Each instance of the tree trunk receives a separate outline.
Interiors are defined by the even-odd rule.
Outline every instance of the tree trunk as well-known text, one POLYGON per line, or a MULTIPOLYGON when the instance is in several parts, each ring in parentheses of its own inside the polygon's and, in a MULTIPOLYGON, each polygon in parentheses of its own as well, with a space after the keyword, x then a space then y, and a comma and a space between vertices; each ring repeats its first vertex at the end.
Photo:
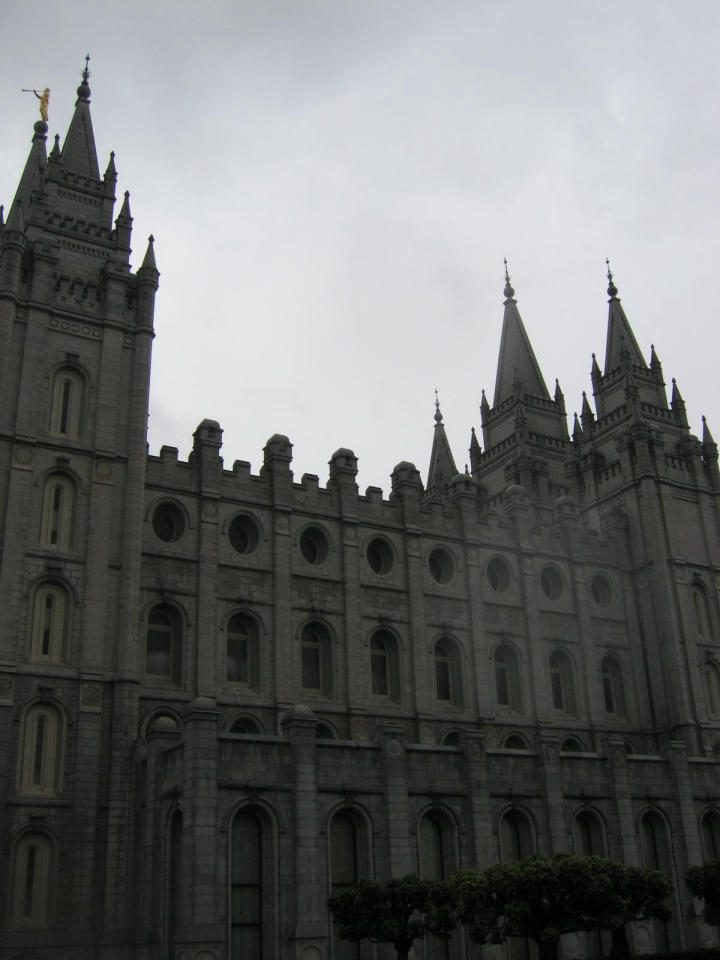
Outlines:
POLYGON ((631 954, 625 927, 613 928, 611 932, 612 941, 611 942, 610 960, 628 960, 631 954))
POLYGON ((539 960, 557 960, 558 953, 559 939, 544 939, 537 941, 539 950, 539 960))

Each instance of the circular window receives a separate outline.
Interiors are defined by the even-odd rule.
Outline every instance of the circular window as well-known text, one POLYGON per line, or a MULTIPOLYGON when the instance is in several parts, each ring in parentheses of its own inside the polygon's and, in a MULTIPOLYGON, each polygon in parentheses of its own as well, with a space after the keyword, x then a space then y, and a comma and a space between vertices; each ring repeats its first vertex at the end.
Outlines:
POLYGON ((391 569, 393 565, 393 553, 390 544, 382 538, 377 537, 370 541, 367 547, 366 555, 368 563, 373 572, 380 575, 388 573, 391 569))
POLYGON ((591 587, 591 592, 596 603, 601 607, 608 607, 612 599, 612 589, 610 584, 606 577, 599 574, 592 578, 591 587))
POLYGON ((317 527, 312 526, 306 528, 302 533, 300 539, 300 548, 302 555, 307 562, 314 565, 322 564, 326 560, 328 553, 328 541, 323 531, 317 527))
POLYGON ((165 542, 175 542, 183 535, 185 528, 185 519, 183 513, 177 504, 167 501, 159 504, 153 512, 152 521, 153 530, 158 538, 165 542))
POLYGON ((541 587, 546 597, 552 600, 558 600, 561 596, 563 592, 563 583, 562 578, 558 570, 553 566, 546 566, 541 573, 541 587))
POLYGON ((487 567, 487 576, 489 584, 494 591, 501 593, 507 591, 510 585, 510 571, 507 564, 502 559, 495 557, 490 560, 487 567))
POLYGON ((253 552, 257 548, 259 540, 259 532, 258 527, 254 519, 247 515, 241 515, 233 518, 228 529, 228 538, 233 548, 240 554, 248 554, 253 552))
POLYGON ((438 547, 433 550, 430 555, 428 560, 428 564, 430 572, 435 581, 441 584, 448 584, 454 575, 454 563, 452 557, 448 551, 443 548, 438 547))

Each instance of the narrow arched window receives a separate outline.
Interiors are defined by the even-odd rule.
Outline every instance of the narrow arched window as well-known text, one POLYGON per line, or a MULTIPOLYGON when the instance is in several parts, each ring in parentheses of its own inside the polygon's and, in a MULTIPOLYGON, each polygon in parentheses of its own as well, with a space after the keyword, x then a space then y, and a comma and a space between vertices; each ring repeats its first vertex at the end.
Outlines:
POLYGON ((709 810, 704 815, 701 822, 702 832, 704 858, 705 862, 720 860, 720 814, 713 810, 709 810))
POLYGON ((614 657, 606 657, 602 662, 601 668, 604 702, 606 713, 611 716, 622 718, 627 716, 627 708, 621 667, 614 657))
POLYGON ((536 852, 534 834, 531 822, 526 814, 520 810, 509 810, 501 818, 499 835, 500 833, 501 860, 513 860, 522 859, 536 852))
POLYGON ((591 811, 580 811, 573 821, 573 837, 576 856, 606 856, 605 834, 602 823, 597 815, 591 811))
MULTIPOLYGON (((674 883, 674 874, 672 854, 672 845, 665 821, 658 812, 651 810, 643 815, 640 825, 641 846, 644 866, 649 869, 653 869, 661 871, 671 883, 674 883)), ((653 925, 655 933, 655 947, 657 952, 668 951, 668 934, 667 925, 663 922, 655 921, 653 925)))
MULTIPOLYGON (((349 887, 359 879, 358 862, 358 844, 357 829, 353 818, 341 812, 333 817, 330 827, 330 894, 336 895, 349 887)), ((333 960, 355 960, 359 955, 359 945, 339 937, 333 928, 333 960)))
POLYGON ((55 794, 60 793, 62 769, 63 733, 62 716, 54 706, 46 704, 35 704, 28 709, 24 716, 18 786, 21 791, 34 793, 55 794))
POLYGON ((696 583, 691 587, 695 623, 698 637, 705 639, 711 639, 712 635, 709 606, 706 590, 701 585, 696 583))
POLYGON ((52 435, 75 441, 81 437, 84 416, 85 386, 83 378, 74 370, 63 368, 56 373, 53 385, 50 421, 50 431, 52 435))
MULTIPOLYGON (((453 846, 451 842, 455 827, 449 823, 447 817, 438 811, 423 815, 418 826, 418 847, 419 875, 422 880, 438 881, 445 880, 456 869, 453 846)), ((448 942, 431 936, 426 938, 425 944, 427 960, 448 960, 450 947, 448 942)))
POLYGON ((443 638, 435 643, 434 658, 436 689, 436 696, 438 701, 445 702, 457 707, 461 707, 463 702, 460 659, 455 642, 449 638, 443 638))
POLYGON ((53 474, 47 478, 44 489, 41 523, 40 541, 42 546, 60 549, 71 549, 73 542, 73 522, 75 495, 75 487, 71 480, 63 475, 53 474))
POLYGON ((52 886, 52 873, 54 866, 53 847, 49 838, 43 833, 26 833, 18 839, 13 851, 12 885, 11 894, 11 918, 13 926, 17 928, 42 929, 48 926, 51 918, 52 886))
POLYGON ((263 851, 261 823, 253 814, 242 811, 233 818, 231 833, 231 888, 230 892, 231 960, 261 960, 263 949, 263 851))
POLYGON ((386 697, 395 702, 400 702, 400 693, 398 659, 397 640, 388 630, 377 630, 371 638, 371 687, 373 696, 386 697))
POLYGON ((332 663, 331 640, 329 632, 322 623, 313 622, 306 625, 302 632, 301 647, 302 686, 306 690, 316 692, 331 697, 334 687, 332 673, 332 663))
POLYGON ((523 712, 520 681, 517 656, 513 648, 506 644, 502 644, 496 649, 494 657, 497 701, 500 706, 507 706, 518 712, 523 712))
POLYGON ((576 715, 577 709, 573 669, 570 661, 566 654, 560 651, 554 651, 549 660, 551 681, 552 704, 554 709, 572 715, 576 715))
POLYGON ((148 615, 146 639, 146 674, 152 678, 169 680, 180 685, 182 674, 182 628, 180 616, 177 610, 169 604, 162 603, 153 607, 148 615))
POLYGON ((249 617, 242 614, 236 614, 228 621, 227 632, 227 645, 226 676, 228 681, 255 688, 259 687, 259 664, 258 633, 257 624, 249 617))
POLYGON ((37 587, 33 598, 30 652, 33 657, 53 662, 62 662, 66 655, 66 636, 68 608, 66 591, 61 585, 49 583, 44 583, 37 587))
POLYGON ((720 672, 716 663, 710 662, 706 662, 703 667, 709 714, 714 718, 720 717, 720 672))

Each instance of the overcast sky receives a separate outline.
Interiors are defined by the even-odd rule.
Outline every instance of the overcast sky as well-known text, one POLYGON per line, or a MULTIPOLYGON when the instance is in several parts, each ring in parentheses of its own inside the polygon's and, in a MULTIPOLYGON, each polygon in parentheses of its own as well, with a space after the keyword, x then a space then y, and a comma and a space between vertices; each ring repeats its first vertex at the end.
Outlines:
POLYGON ((153 232, 161 279, 157 301, 150 416, 150 452, 168 443, 186 457, 201 419, 216 418, 224 429, 225 465, 241 458, 260 470, 264 442, 274 433, 286 434, 294 444, 294 479, 313 472, 326 482, 328 459, 338 447, 351 447, 359 458, 359 485, 389 487, 389 474, 399 460, 413 460, 425 478, 432 441, 435 387, 459 470, 466 462, 471 425, 479 429, 481 389, 492 399, 502 316, 503 257, 507 257, 518 304, 550 391, 559 377, 570 417, 588 389, 592 351, 604 361, 607 309, 605 258, 609 257, 625 310, 646 357, 654 342, 668 382, 676 376, 696 434, 704 412, 720 441, 718 290, 720 239, 720 3, 715 0, 566 0, 233 0, 116 2, 4 0, 2 7, 0 202, 10 205, 29 146, 38 103, 20 87, 51 87, 50 134, 66 134, 86 53, 91 55, 92 114, 101 170, 115 149, 119 198, 130 189, 135 269, 153 232))

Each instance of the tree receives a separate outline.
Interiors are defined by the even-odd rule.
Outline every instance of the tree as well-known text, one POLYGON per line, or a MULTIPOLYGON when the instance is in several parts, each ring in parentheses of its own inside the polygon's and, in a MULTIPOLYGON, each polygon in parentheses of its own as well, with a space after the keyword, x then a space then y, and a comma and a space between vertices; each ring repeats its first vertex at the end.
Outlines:
POLYGON ((720 860, 714 860, 699 866, 694 866, 688 869, 685 877, 687 886, 693 896, 704 901, 703 918, 709 925, 720 925, 720 860))
POLYGON ((375 943, 393 943, 399 960, 405 960, 414 941, 429 934, 449 940, 456 924, 451 891, 448 883, 424 881, 414 876, 407 876, 401 879, 394 879, 383 885, 363 879, 330 898, 327 903, 342 938, 352 941, 367 939, 375 943))
POLYGON ((598 857, 577 857, 561 854, 549 859, 539 856, 498 864, 483 872, 463 871, 452 880, 460 920, 468 926, 471 939, 481 943, 497 943, 515 935, 536 940, 541 960, 556 960, 560 936, 568 932, 607 929, 613 933, 612 957, 630 956, 624 927, 628 921, 654 917, 667 920, 671 914, 663 902, 670 892, 670 884, 659 872, 629 867, 598 857))

